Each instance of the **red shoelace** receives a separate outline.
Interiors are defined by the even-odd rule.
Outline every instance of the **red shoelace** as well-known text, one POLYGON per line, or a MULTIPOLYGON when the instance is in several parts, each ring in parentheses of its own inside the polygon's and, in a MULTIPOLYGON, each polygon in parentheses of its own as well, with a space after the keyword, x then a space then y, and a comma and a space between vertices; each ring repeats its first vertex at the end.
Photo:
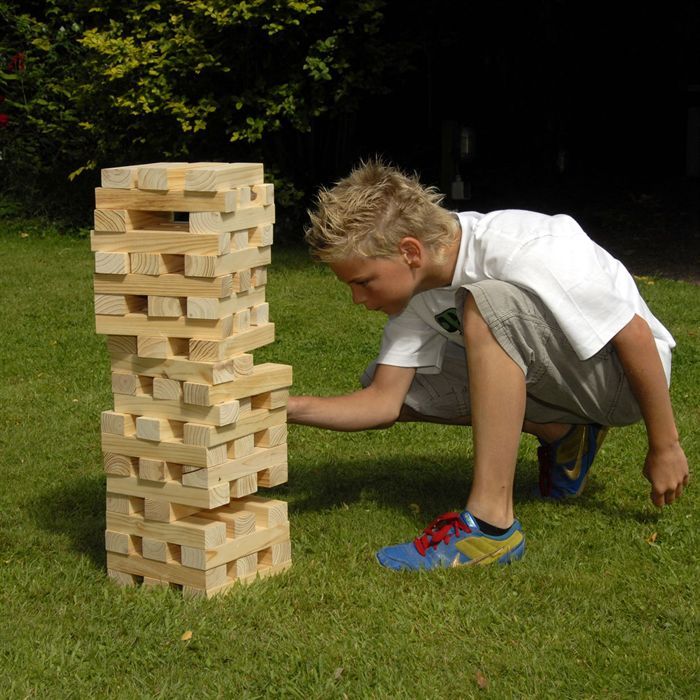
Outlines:
POLYGON ((416 549, 421 556, 425 556, 428 547, 436 548, 441 541, 448 545, 452 536, 459 536, 460 531, 466 533, 471 532, 470 528, 461 520, 459 513, 453 512, 449 512, 440 516, 430 523, 418 537, 413 542, 416 549))

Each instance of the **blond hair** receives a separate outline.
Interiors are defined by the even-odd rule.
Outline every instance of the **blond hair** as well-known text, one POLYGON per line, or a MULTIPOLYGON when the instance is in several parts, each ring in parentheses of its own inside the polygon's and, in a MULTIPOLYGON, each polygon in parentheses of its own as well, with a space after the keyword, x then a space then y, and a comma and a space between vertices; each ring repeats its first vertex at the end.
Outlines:
POLYGON ((438 263, 443 261, 445 249, 455 241, 458 231, 456 217, 440 205, 444 197, 435 188, 423 186, 416 175, 411 176, 377 159, 361 163, 347 176, 330 189, 322 188, 317 195, 315 210, 309 211, 311 225, 305 230, 305 238, 315 259, 325 262, 335 262, 355 256, 366 257, 389 257, 398 254, 399 241, 406 236, 416 237, 428 248, 438 263))

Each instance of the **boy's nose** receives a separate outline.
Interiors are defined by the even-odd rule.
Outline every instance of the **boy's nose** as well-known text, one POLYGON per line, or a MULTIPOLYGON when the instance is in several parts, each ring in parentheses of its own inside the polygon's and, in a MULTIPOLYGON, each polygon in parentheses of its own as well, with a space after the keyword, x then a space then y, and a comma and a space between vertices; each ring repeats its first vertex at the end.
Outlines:
POLYGON ((351 288, 352 299, 354 304, 359 304, 363 303, 364 299, 364 295, 362 292, 361 288, 355 287, 351 288))

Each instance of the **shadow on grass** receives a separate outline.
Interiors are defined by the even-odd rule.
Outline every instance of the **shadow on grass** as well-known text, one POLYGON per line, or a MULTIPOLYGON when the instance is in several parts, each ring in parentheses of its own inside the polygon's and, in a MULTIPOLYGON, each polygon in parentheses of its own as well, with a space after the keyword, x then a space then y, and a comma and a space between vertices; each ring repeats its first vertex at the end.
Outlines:
POLYGON ((77 476, 70 481, 64 480, 61 484, 44 491, 37 497, 29 501, 27 505, 37 523, 41 528, 54 533, 59 533, 68 537, 74 550, 88 556, 95 565, 102 568, 106 566, 104 535, 106 521, 105 510, 105 488, 104 479, 101 475, 77 476))

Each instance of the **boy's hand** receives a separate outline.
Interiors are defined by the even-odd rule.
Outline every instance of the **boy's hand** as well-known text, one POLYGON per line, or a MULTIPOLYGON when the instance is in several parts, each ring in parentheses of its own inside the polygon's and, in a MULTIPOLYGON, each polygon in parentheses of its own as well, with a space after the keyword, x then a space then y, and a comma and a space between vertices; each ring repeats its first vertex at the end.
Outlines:
POLYGON ((650 448, 647 454, 643 471, 644 475, 652 485, 651 494, 651 499, 655 506, 661 507, 671 503, 680 496, 689 479, 689 469, 686 457, 678 442, 671 446, 662 448, 650 448))

